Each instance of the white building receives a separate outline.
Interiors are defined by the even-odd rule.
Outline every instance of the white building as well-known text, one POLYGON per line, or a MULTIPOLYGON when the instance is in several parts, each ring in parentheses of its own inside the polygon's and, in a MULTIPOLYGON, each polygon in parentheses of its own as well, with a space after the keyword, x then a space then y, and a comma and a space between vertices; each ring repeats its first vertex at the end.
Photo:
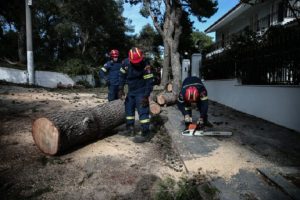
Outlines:
MULTIPOLYGON (((291 86, 287 85, 245 85, 241 84, 237 78, 232 79, 206 80, 204 83, 208 91, 210 99, 240 111, 272 122, 300 132, 300 85, 295 85, 291 86)), ((218 54, 224 50, 233 35, 242 33, 245 30, 251 30, 259 34, 263 34, 270 26, 277 25, 291 26, 298 23, 291 9, 284 5, 285 0, 252 0, 251 3, 254 1, 259 2, 253 5, 242 3, 238 4, 218 20, 205 30, 206 33, 215 32, 217 48, 206 56, 212 58, 211 55, 218 54)), ((296 16, 300 17, 300 0, 288 1, 296 10, 296 16)), ((295 69, 299 70, 299 63, 295 63, 295 69)), ((220 69, 226 70, 225 67, 220 69)))
POLYGON ((253 0, 249 2, 254 4, 239 3, 209 27, 205 31, 205 33, 210 33, 215 32, 216 44, 216 49, 215 53, 221 52, 223 48, 227 45, 231 37, 235 34, 239 34, 246 30, 250 30, 256 32, 261 35, 271 26, 278 25, 289 25, 297 23, 294 14, 299 18, 300 16, 300 0, 290 0, 289 3, 293 7, 294 15, 292 11, 289 7, 285 5, 286 0, 253 0))

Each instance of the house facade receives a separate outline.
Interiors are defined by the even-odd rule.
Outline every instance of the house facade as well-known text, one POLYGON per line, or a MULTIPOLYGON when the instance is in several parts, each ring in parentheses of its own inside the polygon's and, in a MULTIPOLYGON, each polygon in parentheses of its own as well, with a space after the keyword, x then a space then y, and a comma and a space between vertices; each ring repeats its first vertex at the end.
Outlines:
POLYGON ((300 17, 300 1, 276 0, 251 0, 256 4, 239 3, 218 20, 205 30, 206 33, 216 32, 216 44, 215 49, 206 55, 203 61, 201 71, 201 75, 204 80, 204 84, 209 92, 209 99, 237 110, 294 130, 300 134, 300 61, 299 57, 300 53, 300 25, 298 21, 300 17), (246 31, 252 31, 258 35, 264 35, 266 39, 254 43, 236 44, 229 42, 237 35, 242 34, 246 31), (272 29, 268 30, 270 26, 283 25, 272 29), (288 1, 293 8, 293 10, 286 6, 288 1))
POLYGON ((297 24, 295 14, 299 19, 300 15, 300 1, 295 0, 289 1, 290 5, 293 9, 292 9, 286 4, 284 0, 261 0, 256 3, 250 1, 250 3, 240 3, 230 10, 218 20, 205 30, 205 33, 210 33, 215 32, 216 44, 215 49, 221 49, 225 47, 230 41, 233 35, 240 34, 247 30, 255 32, 259 35, 263 35, 267 31, 269 27, 276 25, 282 25, 289 26, 287 25, 297 24))

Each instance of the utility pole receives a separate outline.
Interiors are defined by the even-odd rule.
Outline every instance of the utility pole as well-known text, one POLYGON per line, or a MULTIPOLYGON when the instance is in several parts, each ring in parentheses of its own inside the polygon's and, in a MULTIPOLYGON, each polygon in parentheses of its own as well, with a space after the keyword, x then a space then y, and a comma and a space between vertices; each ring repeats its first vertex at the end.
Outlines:
POLYGON ((33 55, 32 36, 32 29, 31 12, 32 0, 25 0, 26 16, 26 32, 27 50, 27 63, 28 81, 29 85, 31 85, 35 84, 35 80, 34 63, 33 55))

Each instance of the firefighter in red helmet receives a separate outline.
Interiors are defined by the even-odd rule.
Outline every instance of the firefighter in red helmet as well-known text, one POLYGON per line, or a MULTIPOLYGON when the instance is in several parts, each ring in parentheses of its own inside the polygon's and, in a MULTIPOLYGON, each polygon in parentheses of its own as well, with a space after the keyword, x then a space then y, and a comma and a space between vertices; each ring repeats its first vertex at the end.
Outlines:
POLYGON ((108 87, 108 101, 112 101, 118 99, 119 78, 119 72, 121 67, 121 63, 119 59, 118 60, 119 55, 119 51, 115 49, 112 49, 109 54, 111 59, 111 60, 105 63, 103 67, 100 69, 100 73, 99 73, 101 78, 105 79, 106 82, 108 87))
POLYGON ((207 115, 208 109, 208 100, 207 91, 201 80, 197 77, 187 77, 183 82, 181 90, 179 95, 178 102, 178 107, 181 112, 184 116, 184 121, 187 127, 191 122, 192 124, 192 109, 191 104, 194 103, 197 105, 198 109, 200 112, 200 117, 197 122, 200 126, 200 128, 204 128, 205 126, 212 127, 212 124, 209 123, 207 115))
POLYGON ((126 97, 125 102, 126 121, 127 129, 131 135, 135 135, 133 141, 137 143, 145 142, 150 140, 150 133, 149 102, 149 97, 153 87, 153 74, 149 62, 145 59, 142 51, 138 48, 131 48, 128 53, 128 58, 124 60, 122 66, 120 70, 120 76, 119 97, 124 96, 124 86, 126 82, 128 86, 128 93, 126 97), (134 132, 135 113, 135 109, 137 109, 142 130, 136 136, 134 132))

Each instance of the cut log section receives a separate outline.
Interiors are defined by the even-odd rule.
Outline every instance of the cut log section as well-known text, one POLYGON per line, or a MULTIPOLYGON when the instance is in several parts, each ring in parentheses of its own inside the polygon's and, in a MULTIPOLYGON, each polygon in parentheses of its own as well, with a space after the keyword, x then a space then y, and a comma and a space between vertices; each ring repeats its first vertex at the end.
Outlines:
POLYGON ((157 96, 157 103, 160 105, 166 105, 164 104, 168 105, 175 104, 177 99, 176 95, 175 95, 172 93, 162 93, 158 95, 157 96))
POLYGON ((77 145, 86 143, 86 142, 94 140, 104 135, 112 129, 125 122, 125 114, 124 101, 120 100, 116 100, 108 103, 91 108, 76 111, 56 113, 46 117, 39 118, 33 122, 32 129, 32 135, 35 143, 42 152, 49 155, 55 155, 63 152, 77 145))
POLYGON ((167 92, 172 92, 173 87, 172 84, 173 83, 168 83, 166 88, 167 92))
POLYGON ((155 102, 154 101, 150 101, 149 105, 150 103, 150 112, 154 115, 156 115, 160 113, 161 112, 161 108, 160 105, 159 105, 155 102))
POLYGON ((160 85, 156 85, 153 87, 153 91, 162 91, 166 88, 165 87, 160 85))

